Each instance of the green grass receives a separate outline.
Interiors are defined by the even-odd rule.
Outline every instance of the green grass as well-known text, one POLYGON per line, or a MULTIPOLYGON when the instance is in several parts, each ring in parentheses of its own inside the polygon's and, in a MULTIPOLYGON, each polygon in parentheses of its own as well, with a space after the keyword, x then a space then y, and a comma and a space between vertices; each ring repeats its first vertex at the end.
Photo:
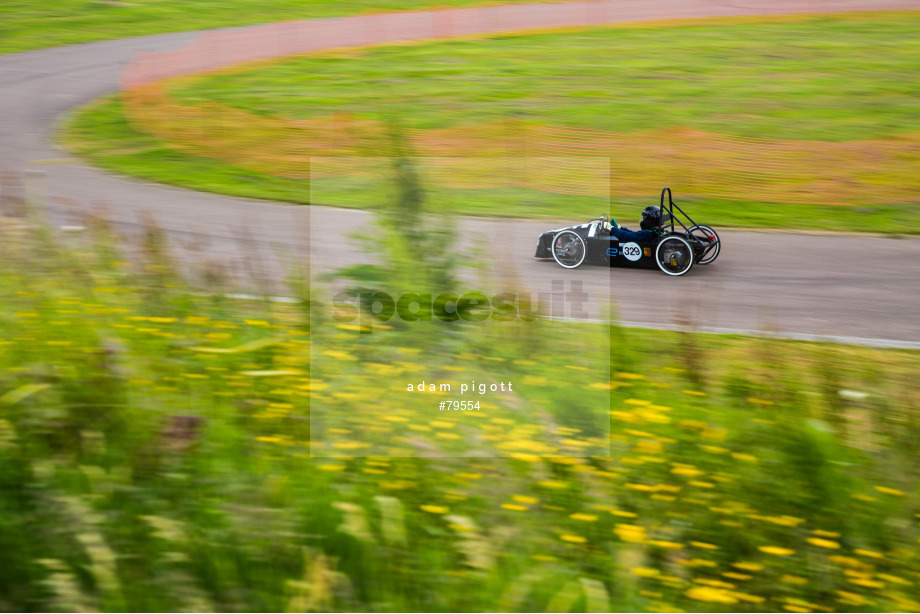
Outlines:
MULTIPOLYGON (((308 118, 344 112, 375 119, 398 117, 406 128, 429 129, 511 119, 631 133, 678 126, 740 137, 835 142, 894 137, 916 132, 920 103, 912 92, 913 75, 920 69, 920 43, 911 34, 920 24, 920 14, 910 13, 802 18, 776 23, 741 22, 731 25, 686 25, 676 28, 607 28, 584 31, 380 47, 342 55, 297 58, 175 82, 171 95, 186 104, 215 101, 260 115, 308 118)), ((62 137, 73 151, 106 168, 154 180, 227 194, 302 203, 311 202, 308 183, 269 176, 177 152, 150 136, 136 132, 125 120, 117 97, 88 106, 69 121, 62 137)), ((679 203, 691 204, 691 214, 713 225, 911 233, 920 204, 912 197, 853 205, 839 204, 816 215, 810 203, 770 203, 747 198, 743 181, 719 191, 720 197, 692 197, 692 186, 709 181, 706 164, 673 172, 663 167, 642 198, 618 198, 614 184, 612 212, 617 219, 630 220, 639 205, 655 200, 662 185, 671 184, 679 203)), ((576 217, 597 215, 604 201, 509 187, 490 190, 444 189, 444 199, 458 213, 515 217, 558 217, 563 211, 576 217)), ((312 202, 372 209, 381 197, 375 182, 352 182, 314 181, 312 202)), ((858 180, 899 189, 916 182, 917 177, 883 168, 858 180)), ((906 149, 901 164, 915 155, 906 149)))
MULTIPOLYGON (((40 4, 33 0, 6 0, 0 8, 0 54, 47 47, 169 32, 236 26, 279 21, 343 16, 378 11, 425 9, 437 6, 466 6, 481 3, 476 0, 446 0, 435 3, 428 0, 350 0, 346 2, 329 2, 325 0, 276 0, 269 3, 252 0, 195 0, 194 7, 184 0, 137 0, 133 1, 79 0, 62 0, 40 4)), ((511 2, 523 0, 505 0, 511 2)))
MULTIPOLYGON (((72 247, 16 220, 2 219, 0 253, 0 604, 8 610, 199 611, 780 611, 789 608, 855 611, 917 611, 919 478, 916 455, 920 426, 916 352, 708 335, 512 322, 504 338, 491 338, 488 326, 432 330, 394 326, 365 336, 322 317, 327 307, 315 286, 311 302, 295 305, 232 300, 192 293, 150 231, 133 264, 122 262, 104 227, 72 247), (455 432, 483 453, 519 439, 512 426, 531 419, 558 426, 587 398, 594 416, 610 417, 611 451, 591 457, 534 454, 533 444, 519 444, 517 458, 310 458, 314 411, 336 417, 342 438, 372 439, 388 426, 410 424, 422 454, 450 449, 455 432), (516 398, 492 397, 476 415, 436 410, 438 397, 400 392, 404 383, 437 376, 452 380, 498 375, 515 380, 516 398), (571 339, 610 342, 609 369, 569 370, 571 339)), ((587 434, 569 430, 559 439, 582 440, 587 434)))
POLYGON ((328 57, 303 57, 176 83, 171 95, 185 103, 215 101, 261 115, 306 118, 344 112, 381 119, 396 112, 407 128, 435 128, 516 119, 617 132, 637 132, 677 126, 744 137, 792 140, 848 141, 892 136, 915 131, 920 112, 911 77, 920 71, 920 41, 913 35, 920 26, 920 11, 878 16, 867 14, 860 19, 830 16, 775 23, 740 22, 730 25, 686 25, 669 28, 605 28, 575 32, 375 47, 356 54, 328 57))

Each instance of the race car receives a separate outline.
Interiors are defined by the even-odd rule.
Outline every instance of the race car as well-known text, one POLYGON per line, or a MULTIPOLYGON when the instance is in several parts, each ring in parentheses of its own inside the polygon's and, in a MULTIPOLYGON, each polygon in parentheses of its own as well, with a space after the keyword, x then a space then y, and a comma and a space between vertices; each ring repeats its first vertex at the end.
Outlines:
POLYGON ((694 264, 710 264, 719 256, 721 246, 718 234, 711 227, 697 224, 673 201, 670 188, 666 187, 662 190, 657 225, 643 228, 652 231, 650 240, 632 241, 622 241, 615 236, 616 223, 605 215, 583 224, 546 231, 539 237, 535 257, 542 259, 552 258, 563 268, 574 269, 585 263, 624 267, 658 269, 671 276, 680 276, 688 273, 694 264), (665 204, 665 193, 669 198, 665 204))

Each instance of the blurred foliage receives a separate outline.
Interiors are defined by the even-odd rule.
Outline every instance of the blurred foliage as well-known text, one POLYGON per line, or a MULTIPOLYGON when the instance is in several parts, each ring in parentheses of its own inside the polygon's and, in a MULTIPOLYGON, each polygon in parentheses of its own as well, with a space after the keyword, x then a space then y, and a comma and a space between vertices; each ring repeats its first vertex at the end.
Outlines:
MULTIPOLYGON (((498 339, 469 326, 452 353, 395 328, 366 335, 331 323, 310 327, 308 318, 324 304, 262 302, 191 292, 152 226, 128 263, 113 248, 113 233, 98 221, 65 242, 24 217, 0 216, 0 608, 5 610, 112 611, 372 611, 917 611, 920 417, 917 352, 759 339, 584 326, 610 354, 610 377, 554 357, 553 345, 572 331, 547 321, 498 339), (311 457, 311 406, 368 418, 357 438, 411 409, 422 458, 311 457), (610 416, 610 453, 588 457, 518 448, 498 459, 487 454, 516 439, 514 418, 528 415, 554 420, 554 411, 590 397, 595 409, 610 416), (429 365, 462 366, 462 377, 512 372, 520 392, 478 412, 438 412, 432 395, 396 406, 390 388, 430 374, 429 365), (477 442, 479 457, 443 457, 456 440, 438 435, 476 432, 471 424, 494 439, 477 442), (369 350, 404 358, 382 362, 362 359, 369 350)), ((581 433, 556 430, 548 441, 579 440, 581 433)))
POLYGON ((456 258, 454 230, 455 223, 449 206, 432 207, 414 155, 398 120, 391 119, 389 125, 390 156, 381 160, 387 176, 379 202, 383 205, 376 211, 376 221, 370 232, 363 230, 352 235, 352 240, 374 260, 376 264, 362 264, 338 270, 331 274, 330 278, 350 279, 354 284, 348 290, 352 293, 383 291, 397 297, 410 288, 414 291, 436 295, 456 289, 456 258))

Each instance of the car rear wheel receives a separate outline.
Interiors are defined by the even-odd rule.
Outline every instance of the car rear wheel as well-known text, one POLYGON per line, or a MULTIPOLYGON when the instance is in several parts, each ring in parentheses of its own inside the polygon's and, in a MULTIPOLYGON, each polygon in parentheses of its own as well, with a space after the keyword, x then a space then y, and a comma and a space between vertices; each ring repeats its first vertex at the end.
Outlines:
POLYGON ((706 265, 714 261, 718 256, 720 252, 720 240, 716 232, 710 227, 703 225, 698 225, 690 228, 688 233, 693 236, 710 244, 705 250, 701 258, 697 260, 696 264, 706 265))
POLYGON ((576 268, 584 262, 586 255, 586 248, 585 243, 581 236, 570 230, 560 231, 553 239, 552 248, 552 255, 556 262, 562 267, 570 269, 576 268))
POLYGON ((660 269, 667 274, 673 276, 680 276, 685 274, 692 268, 693 262, 693 251, 688 241, 680 236, 673 235, 664 238, 659 242, 656 248, 656 261, 660 269))

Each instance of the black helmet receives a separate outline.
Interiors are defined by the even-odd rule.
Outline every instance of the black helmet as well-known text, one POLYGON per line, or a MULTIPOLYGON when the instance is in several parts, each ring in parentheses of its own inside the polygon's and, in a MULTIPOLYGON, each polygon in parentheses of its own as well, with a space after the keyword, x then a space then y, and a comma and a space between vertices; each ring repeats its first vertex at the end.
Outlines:
POLYGON ((640 228, 644 230, 652 230, 657 229, 661 226, 671 221, 671 216, 666 211, 664 212, 657 206, 652 205, 643 209, 640 224, 640 228))

